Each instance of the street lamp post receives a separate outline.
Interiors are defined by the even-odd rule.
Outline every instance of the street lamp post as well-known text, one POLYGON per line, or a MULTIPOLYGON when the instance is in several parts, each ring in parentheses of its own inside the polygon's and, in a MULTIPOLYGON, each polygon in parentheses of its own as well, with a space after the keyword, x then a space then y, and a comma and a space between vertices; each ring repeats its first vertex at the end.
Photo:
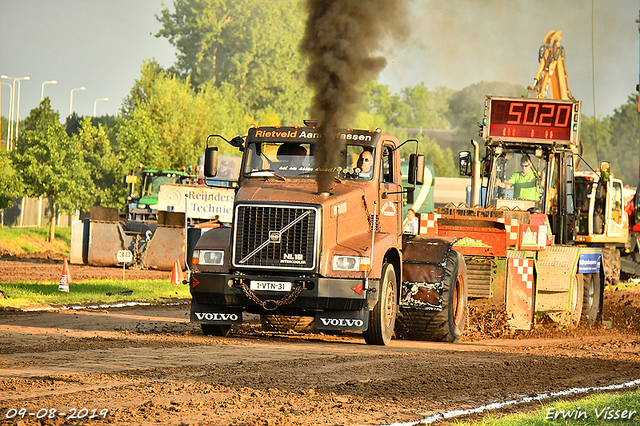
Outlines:
POLYGON ((42 83, 41 99, 41 103, 43 99, 44 101, 44 86, 47 84, 57 84, 57 81, 55 80, 51 80, 53 81, 46 81, 42 83))
POLYGON ((100 101, 109 101, 109 98, 99 98, 101 99, 96 99, 94 102, 94 103, 93 117, 96 117, 97 106, 97 102, 100 101))
POLYGON ((17 139, 19 127, 19 117, 20 95, 20 81, 24 80, 28 80, 31 78, 27 76, 20 78, 16 78, 5 75, 1 75, 0 78, 13 80, 12 92, 11 107, 10 111, 8 140, 9 148, 12 147, 15 140, 13 135, 14 131, 13 126, 13 119, 14 113, 16 116, 16 139, 17 139), (16 80, 18 83, 18 90, 17 95, 18 99, 17 112, 15 106, 16 90, 15 86, 16 80))
POLYGON ((75 88, 71 90, 70 101, 70 111, 69 116, 71 117, 73 113, 73 92, 78 90, 82 91, 86 90, 86 87, 81 87, 79 88, 75 88))
MULTIPOLYGON (((12 88, 11 84, 3 82, 0 82, 0 86, 4 85, 8 86, 10 91, 9 106, 9 116, 11 113, 11 108, 13 92, 12 93, 12 88)), ((9 129, 7 129, 7 134, 5 142, 7 147, 7 151, 9 151, 9 129)), ((0 112, 1 110, 1 86, 0 88, 0 112)), ((1 117, 1 112, 0 115, 1 117)), ((0 135, 1 137, 1 132, 0 135)))

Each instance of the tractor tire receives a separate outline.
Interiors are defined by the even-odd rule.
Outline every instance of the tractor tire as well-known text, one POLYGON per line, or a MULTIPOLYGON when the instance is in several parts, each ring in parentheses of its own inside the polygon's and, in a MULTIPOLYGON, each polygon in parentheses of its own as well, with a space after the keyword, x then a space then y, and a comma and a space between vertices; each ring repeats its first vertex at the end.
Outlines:
POLYGON ((205 336, 218 336, 222 337, 227 336, 231 328, 231 325, 227 325, 205 324, 201 324, 201 330, 205 336))
POLYGON ((398 288, 394 265, 389 263, 385 263, 382 268, 378 302, 372 311, 370 312, 367 331, 362 332, 366 343, 372 345, 387 345, 393 336, 398 306, 397 290, 398 288))
POLYGON ((600 273, 596 274, 585 274, 583 277, 583 295, 582 318, 586 323, 591 325, 595 324, 598 317, 601 301, 601 278, 600 273))
POLYGON ((279 315, 260 315, 261 324, 264 331, 286 333, 290 332, 303 333, 311 333, 315 331, 315 322, 314 317, 279 315))
POLYGON ((583 308, 584 300, 584 274, 575 274, 574 276, 571 295, 571 303, 570 318, 569 323, 571 328, 575 327, 579 324, 581 317, 583 308))
POLYGON ((396 333, 403 338, 415 340, 454 342, 459 340, 465 329, 468 315, 467 292, 467 277, 465 259, 458 251, 452 250, 448 256, 446 264, 442 297, 442 311, 429 311, 401 308, 396 329, 396 333))
POLYGON ((620 250, 615 247, 602 247, 602 260, 604 269, 605 277, 605 286, 617 285, 619 283, 621 274, 621 255, 620 250))

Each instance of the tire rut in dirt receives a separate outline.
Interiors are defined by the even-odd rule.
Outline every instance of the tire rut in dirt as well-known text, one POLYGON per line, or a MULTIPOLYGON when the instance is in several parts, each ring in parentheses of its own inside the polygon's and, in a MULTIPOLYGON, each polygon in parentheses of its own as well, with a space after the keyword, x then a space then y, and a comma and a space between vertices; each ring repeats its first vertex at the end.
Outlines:
POLYGON ((442 296, 442 311, 428 311, 400 308, 401 313, 396 322, 396 335, 402 339, 435 341, 454 342, 460 339, 465 328, 468 315, 466 265, 463 257, 457 250, 452 250, 447 257, 442 296))

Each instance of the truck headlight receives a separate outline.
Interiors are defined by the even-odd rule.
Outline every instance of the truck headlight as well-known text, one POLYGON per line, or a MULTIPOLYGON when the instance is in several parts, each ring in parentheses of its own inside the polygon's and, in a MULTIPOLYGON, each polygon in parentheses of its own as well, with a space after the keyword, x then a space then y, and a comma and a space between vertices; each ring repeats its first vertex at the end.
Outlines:
POLYGON ((220 266, 224 265, 224 250, 194 250, 192 258, 192 264, 220 266))
POLYGON ((347 256, 339 255, 334 255, 333 260, 333 270, 340 271, 368 271, 370 264, 370 259, 367 257, 347 256))
POLYGON ((152 210, 158 210, 158 204, 154 204, 152 205, 148 205, 148 208, 152 210))

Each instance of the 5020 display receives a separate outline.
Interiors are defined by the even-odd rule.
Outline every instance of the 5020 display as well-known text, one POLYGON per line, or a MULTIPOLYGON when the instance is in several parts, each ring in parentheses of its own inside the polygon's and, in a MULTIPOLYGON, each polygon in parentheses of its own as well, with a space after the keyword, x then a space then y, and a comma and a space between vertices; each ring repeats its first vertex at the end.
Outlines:
POLYGON ((539 100, 507 99, 490 99, 488 126, 489 137, 496 138, 538 139, 571 141, 573 124, 572 113, 574 104, 570 103, 539 100))

